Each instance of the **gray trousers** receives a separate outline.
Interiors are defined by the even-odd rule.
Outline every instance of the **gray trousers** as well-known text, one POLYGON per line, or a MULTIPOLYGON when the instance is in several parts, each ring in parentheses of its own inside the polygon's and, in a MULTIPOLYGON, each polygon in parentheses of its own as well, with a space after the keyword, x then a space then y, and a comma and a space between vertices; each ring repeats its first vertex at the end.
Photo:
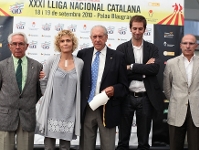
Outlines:
MULTIPOLYGON (((46 138, 44 140, 45 150, 55 150, 56 140, 55 138, 44 137, 46 138)), ((62 140, 60 138, 59 143, 59 149, 62 150, 70 150, 70 141, 62 140)))
POLYGON ((187 132, 187 136, 188 148, 190 150, 199 150, 199 128, 194 125, 193 120, 191 115, 190 106, 188 105, 187 115, 184 123, 181 127, 177 127, 175 126, 169 125, 170 143, 170 150, 182 150, 184 146, 185 136, 187 132))
POLYGON ((86 113, 84 123, 82 126, 80 140, 80 150, 95 150, 96 146, 96 142, 97 134, 98 129, 99 129, 100 139, 100 149, 103 150, 115 150, 115 143, 116 127, 112 128, 108 128, 104 127, 102 123, 102 119, 100 109, 96 109, 94 112, 89 106, 86 109, 86 113))
POLYGON ((4 131, 0 131, 0 150, 14 150, 15 148, 15 135, 16 137, 17 150, 33 150, 34 144, 34 132, 27 132, 23 130, 20 123, 19 124, 17 131, 10 132, 4 131))

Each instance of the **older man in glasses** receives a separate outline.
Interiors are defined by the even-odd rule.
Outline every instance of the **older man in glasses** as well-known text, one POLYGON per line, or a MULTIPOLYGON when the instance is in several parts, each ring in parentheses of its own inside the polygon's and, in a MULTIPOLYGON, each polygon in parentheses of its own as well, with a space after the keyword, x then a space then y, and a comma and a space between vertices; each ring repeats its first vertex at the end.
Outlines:
POLYGON ((24 33, 19 32, 17 33, 13 33, 9 35, 8 40, 8 46, 12 53, 12 56, 0 62, 0 150, 14 150, 15 146, 15 142, 17 145, 17 150, 33 150, 34 142, 34 133, 36 122, 35 111, 35 105, 39 98, 40 98, 41 94, 39 83, 39 74, 42 69, 42 64, 32 59, 25 56, 25 52, 28 47, 27 38, 24 33), (15 141, 15 135, 16 136, 16 143, 15 141))
POLYGON ((164 71, 164 77, 163 86, 165 95, 169 101, 168 115, 168 119, 170 139, 170 150, 182 150, 184 145, 185 135, 187 132, 188 148, 190 150, 199 150, 199 57, 194 54, 195 50, 198 45, 195 36, 191 35, 192 34, 187 34, 182 38, 180 46, 182 50, 182 55, 179 56, 172 59, 168 60, 164 71))

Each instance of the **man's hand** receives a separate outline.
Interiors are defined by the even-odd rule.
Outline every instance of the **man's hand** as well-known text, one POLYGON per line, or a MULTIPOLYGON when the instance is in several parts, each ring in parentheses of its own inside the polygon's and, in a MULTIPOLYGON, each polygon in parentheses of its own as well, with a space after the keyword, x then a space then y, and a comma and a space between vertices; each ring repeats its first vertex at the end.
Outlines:
POLYGON ((40 71, 39 78, 41 79, 45 77, 45 75, 44 71, 40 71))
POLYGON ((146 64, 150 64, 155 63, 155 58, 150 58, 147 62, 146 64))
POLYGON ((127 70, 131 70, 131 65, 127 65, 127 70))
POLYGON ((114 87, 112 86, 110 86, 105 89, 105 93, 106 93, 108 97, 112 97, 114 94, 114 87))

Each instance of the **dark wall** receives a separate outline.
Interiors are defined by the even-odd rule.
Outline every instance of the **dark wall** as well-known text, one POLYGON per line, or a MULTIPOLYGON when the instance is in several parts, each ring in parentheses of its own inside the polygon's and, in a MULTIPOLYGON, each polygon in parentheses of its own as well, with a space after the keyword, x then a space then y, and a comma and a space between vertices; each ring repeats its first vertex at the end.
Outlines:
POLYGON ((0 61, 10 56, 11 54, 10 49, 9 51, 7 39, 9 34, 13 32, 13 17, 10 17, 0 16, 0 61))
MULTIPOLYGON (((158 76, 158 80, 162 89, 163 89, 163 73, 165 66, 167 60, 171 58, 175 57, 181 54, 180 43, 184 33, 184 28, 183 26, 159 25, 154 25, 154 44, 158 47, 159 51, 160 61, 161 62, 160 69, 158 76)), ((168 145, 169 143, 169 134, 167 121, 168 103, 168 99, 167 101, 165 97, 164 104, 164 108, 162 113, 159 117, 154 120, 153 127, 153 137, 152 141, 153 145, 168 145)))

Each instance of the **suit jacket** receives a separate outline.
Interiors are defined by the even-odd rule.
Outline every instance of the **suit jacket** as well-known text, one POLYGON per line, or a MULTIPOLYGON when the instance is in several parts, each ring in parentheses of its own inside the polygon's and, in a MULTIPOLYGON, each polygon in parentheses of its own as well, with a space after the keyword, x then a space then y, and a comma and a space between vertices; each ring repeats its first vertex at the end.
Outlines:
POLYGON ((158 82, 156 74, 157 75, 159 71, 159 59, 158 48, 153 44, 146 41, 143 41, 143 64, 139 64, 135 63, 134 53, 133 52, 133 48, 131 40, 124 43, 123 43, 117 47, 116 51, 120 51, 125 54, 125 58, 126 64, 127 65, 133 64, 133 68, 132 70, 128 70, 128 75, 129 85, 132 80, 134 80, 143 81, 149 99, 151 103, 154 108, 155 112, 161 113, 163 106, 163 94, 158 82), (147 64, 146 66, 147 61, 151 58, 155 58, 155 63, 153 64, 147 64))
POLYGON ((168 115, 168 119, 167 120, 169 124, 175 126, 179 127, 182 126, 185 120, 187 112, 187 107, 189 102, 190 108, 190 109, 193 121, 196 127, 199 127, 199 57, 194 55, 193 64, 192 78, 191 83, 189 87, 188 84, 186 72, 184 64, 183 55, 179 56, 174 58, 167 61, 167 63, 164 71, 163 90, 164 88, 165 95, 169 101, 168 115))
MULTIPOLYGON (((121 111, 121 97, 125 96, 127 93, 128 84, 127 77, 126 66, 124 60, 124 55, 121 53, 111 49, 107 47, 107 52, 106 56, 104 72, 103 73, 100 87, 100 91, 104 90, 106 87, 113 86, 114 88, 114 96, 110 98, 106 105, 100 107, 102 114, 103 123, 105 127, 110 128, 114 127, 118 125, 120 121, 121 111), (104 106, 105 110, 103 112, 102 110, 104 106)), ((84 121, 85 110, 91 89, 91 65, 94 48, 95 47, 90 47, 92 48, 88 48, 79 51, 77 56, 83 60, 84 61, 84 65, 82 74, 81 91, 81 107, 82 117, 84 121)))
POLYGON ((37 102, 41 95, 41 92, 39 84, 39 74, 42 69, 42 64, 32 59, 27 57, 28 66, 27 73, 27 77, 25 85, 21 93, 20 92, 17 83, 15 73, 13 58, 11 57, 10 57, 0 62, 0 130, 3 131, 16 131, 20 120, 23 130, 30 132, 34 131, 35 130, 36 120, 35 111, 36 113, 35 106, 36 102, 37 102))

